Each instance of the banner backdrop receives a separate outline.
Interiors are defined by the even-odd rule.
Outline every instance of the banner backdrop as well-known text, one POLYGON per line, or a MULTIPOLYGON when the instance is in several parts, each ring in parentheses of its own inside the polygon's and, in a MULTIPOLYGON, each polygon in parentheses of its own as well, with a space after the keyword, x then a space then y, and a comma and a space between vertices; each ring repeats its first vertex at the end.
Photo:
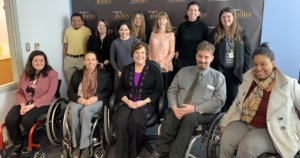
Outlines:
MULTIPOLYGON (((96 28, 96 21, 101 18, 108 20, 111 26, 115 27, 120 20, 130 20, 131 14, 136 11, 143 11, 146 19, 147 30, 152 30, 152 26, 155 18, 155 14, 160 11, 164 11, 168 13, 173 27, 175 31, 179 24, 185 21, 184 16, 186 14, 187 4, 193 0, 72 0, 72 12, 78 12, 82 14, 85 21, 85 25, 89 27, 94 32, 96 28)), ((262 26, 263 8, 264 0, 194 0, 200 3, 201 19, 212 29, 218 22, 218 15, 220 10, 228 6, 232 8, 236 11, 240 25, 245 29, 247 33, 254 50, 259 45, 260 41, 262 26)))

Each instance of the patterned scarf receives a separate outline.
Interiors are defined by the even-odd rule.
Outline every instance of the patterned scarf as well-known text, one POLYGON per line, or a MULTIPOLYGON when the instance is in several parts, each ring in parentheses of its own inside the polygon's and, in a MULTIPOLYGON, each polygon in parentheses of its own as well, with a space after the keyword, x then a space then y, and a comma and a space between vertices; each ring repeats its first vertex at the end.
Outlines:
POLYGON ((85 99, 89 99, 90 97, 95 96, 97 87, 97 71, 96 69, 93 71, 89 73, 86 69, 84 69, 84 73, 82 82, 83 96, 85 99))
POLYGON ((254 81, 257 85, 245 100, 243 104, 242 111, 242 120, 248 123, 250 123, 255 115, 259 107, 263 97, 263 90, 267 88, 275 79, 275 71, 273 71, 271 75, 265 80, 263 81, 259 81, 254 75, 254 81))

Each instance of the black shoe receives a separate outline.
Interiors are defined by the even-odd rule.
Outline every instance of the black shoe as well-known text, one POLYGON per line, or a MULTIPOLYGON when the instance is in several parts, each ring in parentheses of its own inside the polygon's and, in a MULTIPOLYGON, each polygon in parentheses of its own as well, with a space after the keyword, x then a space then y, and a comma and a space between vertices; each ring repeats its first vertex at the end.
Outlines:
POLYGON ((16 144, 18 145, 14 145, 11 153, 11 156, 15 156, 13 157, 20 155, 21 153, 22 147, 23 149, 23 144, 16 144))

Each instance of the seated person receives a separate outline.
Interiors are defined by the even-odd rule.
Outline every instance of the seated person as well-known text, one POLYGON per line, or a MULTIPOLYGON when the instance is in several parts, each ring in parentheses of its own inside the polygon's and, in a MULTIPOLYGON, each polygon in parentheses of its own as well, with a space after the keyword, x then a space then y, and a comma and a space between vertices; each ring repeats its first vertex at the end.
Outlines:
POLYGON ((183 68, 177 73, 168 91, 168 98, 170 110, 166 112, 165 118, 162 123, 161 134, 158 139, 156 151, 152 153, 151 157, 154 158, 162 157, 179 158, 183 158, 195 128, 200 124, 208 123, 213 118, 213 114, 219 112, 225 101, 226 95, 226 89, 225 78, 221 73, 209 67, 213 59, 214 46, 206 41, 202 41, 197 48, 196 58, 197 66, 191 66, 183 68))
POLYGON ((84 67, 81 69, 74 72, 71 79, 67 93, 70 100, 69 105, 70 109, 68 117, 68 121, 70 126, 72 138, 72 145, 74 149, 72 155, 73 158, 81 157, 82 158, 86 158, 90 157, 89 149, 90 143, 90 136, 92 124, 91 120, 95 114, 99 112, 102 108, 105 100, 109 97, 113 90, 111 81, 109 73, 105 71, 101 70, 100 66, 98 66, 98 62, 95 53, 91 52, 87 52, 84 57, 84 67))
POLYGON ((23 146, 24 140, 29 133, 31 128, 34 124, 39 116, 44 113, 47 113, 49 106, 55 98, 55 95, 58 83, 58 74, 48 63, 47 57, 43 51, 35 50, 30 54, 24 70, 21 76, 16 93, 16 104, 11 108, 6 117, 5 122, 9 134, 12 141, 14 145, 11 156, 13 155, 18 156, 21 152, 22 148, 26 149, 26 146, 23 146), (21 131, 19 124, 22 124, 25 130, 22 132, 21 131), (25 133, 24 137, 20 133, 25 133))
POLYGON ((146 130, 146 122, 151 118, 155 111, 157 102, 163 91, 163 84, 162 75, 158 64, 148 60, 149 49, 147 44, 142 42, 138 42, 133 44, 131 51, 131 55, 134 62, 124 67, 121 74, 120 83, 116 90, 117 108, 114 115, 114 120, 116 131, 116 158, 136 158, 140 152, 143 142, 144 135, 146 130))
POLYGON ((220 144, 220 158, 232 158, 236 152, 236 158, 244 158, 257 157, 263 153, 279 153, 283 158, 293 157, 300 148, 299 140, 300 128, 299 118, 298 118, 297 114, 300 109, 300 87, 296 80, 285 75, 275 66, 274 59, 274 55, 265 42, 253 52, 252 61, 253 68, 244 74, 243 81, 239 88, 237 96, 229 110, 222 119, 220 125, 222 136, 220 144))

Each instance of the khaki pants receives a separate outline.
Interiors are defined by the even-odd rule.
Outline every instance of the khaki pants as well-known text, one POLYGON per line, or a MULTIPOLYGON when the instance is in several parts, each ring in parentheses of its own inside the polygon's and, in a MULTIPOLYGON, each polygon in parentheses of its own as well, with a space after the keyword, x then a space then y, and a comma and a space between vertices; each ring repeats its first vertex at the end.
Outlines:
POLYGON ((70 83, 71 78, 73 74, 76 70, 84 68, 83 67, 83 57, 79 57, 77 58, 73 57, 65 56, 64 61, 64 70, 68 83, 70 83))

